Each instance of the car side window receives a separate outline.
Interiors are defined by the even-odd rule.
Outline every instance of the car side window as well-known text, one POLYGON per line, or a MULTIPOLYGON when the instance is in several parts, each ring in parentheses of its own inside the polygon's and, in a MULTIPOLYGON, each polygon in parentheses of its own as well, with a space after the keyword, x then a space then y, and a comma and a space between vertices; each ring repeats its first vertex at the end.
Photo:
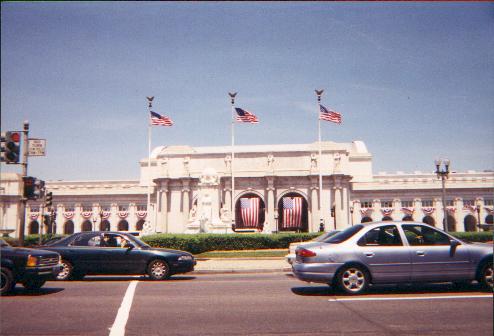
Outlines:
POLYGON ((396 225, 388 225, 375 228, 367 232, 358 242, 358 246, 402 246, 403 244, 396 225))
POLYGON ((403 225, 403 229, 407 238, 407 240, 411 246, 441 245, 450 245, 450 238, 443 233, 439 231, 425 226, 417 225, 403 225))
POLYGON ((70 245, 73 246, 88 246, 88 237, 84 235, 80 235, 74 239, 70 245))

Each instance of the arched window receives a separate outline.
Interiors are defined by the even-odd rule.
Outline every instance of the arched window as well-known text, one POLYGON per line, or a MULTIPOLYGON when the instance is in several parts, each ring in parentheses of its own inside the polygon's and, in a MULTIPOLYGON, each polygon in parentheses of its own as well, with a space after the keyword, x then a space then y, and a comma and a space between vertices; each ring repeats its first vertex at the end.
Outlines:
POLYGON ((83 222, 82 226, 81 231, 92 231, 92 225, 91 221, 87 220, 83 222))
POLYGON ((145 220, 141 220, 143 219, 139 220, 136 224, 136 230, 138 231, 142 231, 143 229, 144 223, 145 225, 145 220))
POLYGON ((305 198, 301 194, 297 193, 289 193, 280 198, 278 205, 278 231, 295 231, 308 232, 308 204, 305 198))
POLYGON ((402 221, 414 221, 413 217, 410 215, 405 215, 402 219, 402 221))
POLYGON ((74 232, 74 224, 72 220, 69 220, 64 223, 64 234, 73 234, 74 232))
POLYGON ((371 217, 366 216, 361 219, 361 223, 373 222, 371 221, 373 221, 371 217))
POLYGON ((428 224, 432 226, 435 226, 435 221, 433 217, 429 215, 425 216, 422 220, 422 222, 428 224))
POLYGON ((110 231, 110 222, 107 220, 103 220, 102 222, 101 220, 100 227, 100 231, 110 231))
POLYGON ((393 220, 392 217, 388 216, 384 216, 382 219, 382 221, 392 221, 393 220))
POLYGON ((129 229, 129 225, 127 221, 125 220, 121 220, 118 224, 118 231, 128 231, 129 229))
POLYGON ((39 234, 39 223, 36 221, 31 221, 29 225, 29 234, 39 234))
POLYGON ((235 224, 237 229, 257 229, 262 230, 263 225, 265 220, 265 205, 263 200, 256 194, 249 193, 243 195, 237 200, 235 208, 235 224))
POLYGON ((464 229, 467 233, 468 232, 476 231, 477 220, 476 219, 473 215, 467 215, 464 219, 464 229))
MULTIPOLYGON (((448 222, 448 232, 456 231, 456 221, 454 217, 448 214, 447 218, 448 222)), ((443 218, 443 227, 445 222, 445 221, 443 218)))
POLYGON ((494 224, 494 218, 492 214, 490 214, 486 216, 485 219, 485 223, 488 224, 494 224))

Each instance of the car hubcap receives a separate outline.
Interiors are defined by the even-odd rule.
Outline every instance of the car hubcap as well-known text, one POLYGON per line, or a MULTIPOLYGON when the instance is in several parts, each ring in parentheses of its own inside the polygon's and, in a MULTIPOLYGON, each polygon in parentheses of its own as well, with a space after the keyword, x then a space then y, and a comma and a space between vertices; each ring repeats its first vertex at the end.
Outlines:
POLYGON ((490 288, 494 288, 494 274, 493 267, 492 265, 488 267, 487 267, 484 273, 484 276, 485 282, 490 288))
POLYGON ((62 269, 57 276, 57 279, 61 280, 66 279, 70 272, 70 268, 69 267, 66 263, 62 263, 62 269))
POLYGON ((153 276, 157 278, 161 278, 165 276, 166 272, 166 267, 164 263, 160 262, 155 262, 152 267, 152 272, 153 276))
POLYGON ((365 284, 365 277, 363 273, 363 272, 358 269, 350 268, 344 272, 342 276, 342 280, 344 287, 350 291, 355 292, 356 292, 362 289, 365 284))

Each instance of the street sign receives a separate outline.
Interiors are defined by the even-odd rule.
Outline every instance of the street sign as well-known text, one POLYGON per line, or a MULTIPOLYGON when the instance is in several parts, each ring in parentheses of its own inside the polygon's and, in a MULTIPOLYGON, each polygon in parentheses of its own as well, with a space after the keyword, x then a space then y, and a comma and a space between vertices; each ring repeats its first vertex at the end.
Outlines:
POLYGON ((28 139, 28 156, 45 156, 46 154, 46 139, 28 139))

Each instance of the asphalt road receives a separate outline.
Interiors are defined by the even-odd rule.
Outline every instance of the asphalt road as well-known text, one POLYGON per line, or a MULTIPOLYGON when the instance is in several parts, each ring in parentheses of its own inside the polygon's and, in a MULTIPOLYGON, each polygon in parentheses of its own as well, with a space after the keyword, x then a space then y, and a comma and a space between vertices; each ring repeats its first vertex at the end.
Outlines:
POLYGON ((493 296, 480 292, 473 286, 458 290, 449 285, 427 285, 397 288, 393 286, 372 288, 368 295, 354 297, 335 293, 327 286, 306 284, 282 273, 265 274, 217 274, 173 277, 171 281, 155 282, 138 277, 90 277, 84 281, 68 282, 50 282, 38 292, 29 292, 18 286, 15 295, 0 297, 0 335, 198 335, 470 335, 493 335, 493 296))

